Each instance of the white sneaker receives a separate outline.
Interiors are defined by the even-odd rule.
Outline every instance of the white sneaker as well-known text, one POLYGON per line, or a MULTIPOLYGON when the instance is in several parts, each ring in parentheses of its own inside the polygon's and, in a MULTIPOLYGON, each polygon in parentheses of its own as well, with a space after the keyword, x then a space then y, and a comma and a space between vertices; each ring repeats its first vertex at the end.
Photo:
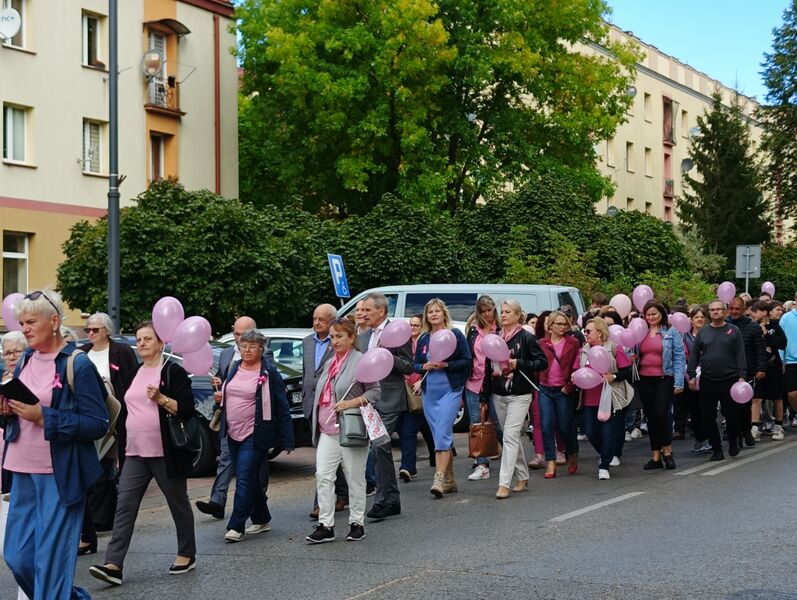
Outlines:
POLYGON ((586 434, 581 433, 577 435, 577 440, 579 441, 583 441, 587 440, 587 438, 586 434))
POLYGON ((266 532, 271 530, 271 523, 264 523, 262 524, 253 524, 245 529, 245 534, 254 534, 262 532, 266 532))
POLYGON ((772 438, 773 441, 782 441, 784 438, 784 431, 782 426, 776 424, 773 429, 772 438))
POLYGON ((625 440, 626 442, 630 442, 633 439, 631 435, 631 432, 626 431, 625 436, 625 440))
POLYGON ((599 469, 598 472, 598 479, 601 480, 610 480, 611 478, 609 471, 606 469, 599 469))
POLYGON ((610 463, 609 464, 610 467, 616 467, 620 466, 621 462, 620 458, 618 456, 614 456, 610 463))
POLYGON ((489 479, 490 477, 490 471, 488 466, 480 464, 474 468, 472 472, 467 478, 470 481, 475 481, 489 479))
POLYGON ((753 439, 755 442, 759 442, 761 438, 761 433, 758 426, 753 425, 751 428, 751 435, 753 439))
POLYGON ((797 427, 797 417, 794 417, 791 422, 791 427, 797 427))
POLYGON ((638 439, 642 437, 642 431, 638 428, 635 427, 632 431, 631 434, 631 439, 638 439))
POLYGON ((707 441, 703 443, 702 452, 713 452, 713 448, 710 443, 711 442, 707 441))
POLYGON ((246 535, 244 533, 233 530, 228 530, 224 537, 224 540, 229 543, 233 543, 242 541, 246 535))

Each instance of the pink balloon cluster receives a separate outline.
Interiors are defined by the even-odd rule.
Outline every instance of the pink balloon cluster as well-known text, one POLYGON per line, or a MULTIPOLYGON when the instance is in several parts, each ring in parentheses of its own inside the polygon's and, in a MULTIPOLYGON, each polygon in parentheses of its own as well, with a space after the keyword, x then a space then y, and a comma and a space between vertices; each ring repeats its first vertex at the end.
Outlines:
POLYGON ((2 310, 1 312, 4 323, 8 331, 13 331, 22 329, 14 316, 14 306, 24 298, 23 294, 19 293, 11 293, 5 297, 2 303, 2 310))
POLYGON ((213 363, 212 350, 208 342, 212 333, 210 324, 204 317, 198 316, 184 317, 184 309, 179 300, 170 296, 160 298, 153 307, 152 318, 156 333, 166 343, 171 343, 173 352, 183 354, 183 366, 190 373, 197 375, 208 373, 213 363))

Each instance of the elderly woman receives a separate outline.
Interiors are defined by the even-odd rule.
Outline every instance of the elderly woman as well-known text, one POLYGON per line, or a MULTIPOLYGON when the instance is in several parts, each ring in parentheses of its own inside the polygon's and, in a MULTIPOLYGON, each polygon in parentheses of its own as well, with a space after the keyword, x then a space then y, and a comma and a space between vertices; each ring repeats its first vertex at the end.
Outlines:
POLYGON ((144 321, 135 328, 137 351, 142 360, 124 397, 126 409, 123 425, 127 433, 124 446, 120 448, 126 458, 120 474, 117 509, 115 515, 112 537, 106 550, 104 565, 94 565, 88 570, 93 577, 112 585, 121 585, 124 561, 130 544, 141 501, 153 477, 166 499, 176 528, 178 541, 178 557, 169 569, 169 574, 182 574, 194 569, 196 549, 193 513, 187 495, 187 479, 192 467, 192 454, 189 450, 175 447, 169 431, 168 419, 190 419, 195 413, 193 395, 188 374, 179 364, 164 361, 163 344, 151 321, 144 321))
POLYGON ((103 436, 108 428, 108 416, 105 406, 105 392, 96 370, 85 355, 79 354, 73 358, 74 385, 67 385, 67 364, 75 349, 74 345, 63 342, 60 330, 63 308, 60 296, 54 292, 35 291, 25 296, 15 307, 14 314, 20 323, 29 347, 16 367, 15 376, 32 392, 34 404, 3 397, 0 407, 6 422, 4 468, 14 474, 4 551, 4 557, 22 591, 30 598, 91 598, 85 590, 72 586, 87 488, 102 474, 93 441, 103 436))
MULTIPOLYGON (((115 341, 110 337, 114 332, 114 324, 108 314, 99 312, 88 317, 84 330, 90 342, 80 347, 88 356, 97 369, 106 384, 110 384, 115 398, 123 400, 136 372, 138 365, 134 352, 128 344, 115 341)), ((79 555, 94 554, 97 550, 97 538, 95 523, 99 524, 103 530, 112 529, 114 512, 116 508, 116 460, 119 447, 124 447, 126 435, 123 426, 116 425, 118 444, 100 461, 104 471, 103 478, 89 489, 79 551, 79 555)), ((126 410, 123 401, 119 421, 123 423, 126 410)), ((118 457, 120 465, 124 463, 124 455, 118 457)))
MULTIPOLYGON (((609 466, 617 452, 617 443, 620 433, 620 429, 624 427, 624 411, 613 411, 608 421, 599 421, 598 416, 602 385, 588 390, 581 390, 581 404, 584 408, 584 425, 588 439, 600 457, 598 480, 610 480, 609 466)), ((587 321, 584 331, 586 342, 574 361, 573 370, 589 366, 588 351, 593 346, 603 346, 610 355, 610 367, 602 377, 611 384, 631 380, 631 363, 623 350, 609 340, 609 331, 605 321, 600 316, 587 321)))
POLYGON ((471 356, 465 336, 457 329, 452 327, 452 320, 445 304, 441 299, 433 298, 426 303, 423 314, 424 331, 419 338, 415 354, 415 372, 426 374, 421 383, 424 414, 429 424, 435 444, 435 473, 430 492, 437 498, 441 498, 444 494, 458 491, 453 471, 453 425, 462 400, 463 390, 471 368, 471 356), (432 334, 444 329, 450 329, 455 336, 457 344, 452 354, 444 361, 431 361, 427 359, 432 334))
POLYGON ((523 313, 519 301, 508 299, 501 304, 501 336, 509 348, 510 360, 494 365, 488 357, 486 364, 485 389, 491 394, 503 435, 503 447, 496 499, 508 499, 513 475, 516 481, 513 491, 520 492, 528 488, 529 471, 521 441, 522 427, 530 406, 535 385, 533 381, 539 371, 546 369, 547 360, 535 336, 522 327, 523 313))
POLYGON ((355 325, 347 319, 333 320, 330 332, 331 344, 334 354, 325 364, 319 377, 311 419, 313 444, 317 447, 316 456, 316 474, 319 509, 319 523, 306 539, 307 544, 317 544, 334 541, 335 494, 334 489, 336 471, 341 462, 349 485, 349 519, 350 529, 346 539, 350 541, 359 541, 365 538, 364 522, 366 502, 366 488, 365 473, 368 450, 367 442, 362 447, 341 446, 339 416, 343 411, 355 411, 348 417, 361 418, 358 408, 369 403, 373 405, 380 396, 380 387, 378 383, 363 384, 355 380, 355 371, 362 356, 357 347, 355 325))
POLYGON ((293 430, 285 384, 277 368, 264 357, 266 337, 254 329, 244 331, 239 340, 238 345, 242 359, 233 363, 229 370, 221 392, 222 417, 220 435, 227 438, 232 466, 236 475, 236 486, 232 513, 229 519, 224 539, 231 543, 242 541, 245 535, 269 531, 271 518, 267 503, 266 491, 268 482, 267 471, 265 489, 260 480, 260 468, 267 463, 268 448, 281 447, 290 452, 294 447, 293 430), (246 528, 247 519, 251 519, 252 525, 246 528))
POLYGON ((18 363, 28 346, 26 339, 21 331, 12 331, 5 334, 2 339, 2 355, 5 366, 5 371, 0 379, 0 383, 5 383, 13 378, 14 372, 18 363))

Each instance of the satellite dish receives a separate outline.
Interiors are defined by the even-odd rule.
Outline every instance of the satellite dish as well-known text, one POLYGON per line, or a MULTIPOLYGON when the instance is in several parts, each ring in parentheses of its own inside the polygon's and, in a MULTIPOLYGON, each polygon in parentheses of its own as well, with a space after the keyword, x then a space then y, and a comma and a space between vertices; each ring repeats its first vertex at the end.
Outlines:
POLYGON ((12 8, 7 8, 7 9, 0 11, 0 39, 11 39, 19 32, 21 25, 21 18, 18 12, 12 8))
POLYGON ((154 49, 149 49, 143 56, 141 62, 141 68, 145 77, 150 78, 155 77, 162 74, 164 62, 165 62, 163 54, 160 50, 154 49))

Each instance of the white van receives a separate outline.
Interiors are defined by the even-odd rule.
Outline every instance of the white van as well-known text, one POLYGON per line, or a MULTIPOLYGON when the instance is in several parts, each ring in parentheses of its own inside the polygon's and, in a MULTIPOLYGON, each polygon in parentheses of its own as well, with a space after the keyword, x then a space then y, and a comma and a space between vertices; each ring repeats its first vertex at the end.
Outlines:
POLYGON ((546 285, 500 284, 425 284, 421 285, 407 285, 387 286, 370 289, 360 293, 347 302, 338 312, 338 316, 344 316, 353 311, 358 301, 375 292, 383 293, 388 301, 388 318, 407 318, 422 313, 425 305, 432 298, 440 298, 445 302, 453 320, 465 322, 474 310, 477 299, 482 295, 489 295, 499 307, 502 300, 512 298, 518 301, 526 313, 540 313, 545 310, 554 310, 565 304, 573 306, 577 315, 586 312, 585 303, 579 290, 574 287, 546 285))

